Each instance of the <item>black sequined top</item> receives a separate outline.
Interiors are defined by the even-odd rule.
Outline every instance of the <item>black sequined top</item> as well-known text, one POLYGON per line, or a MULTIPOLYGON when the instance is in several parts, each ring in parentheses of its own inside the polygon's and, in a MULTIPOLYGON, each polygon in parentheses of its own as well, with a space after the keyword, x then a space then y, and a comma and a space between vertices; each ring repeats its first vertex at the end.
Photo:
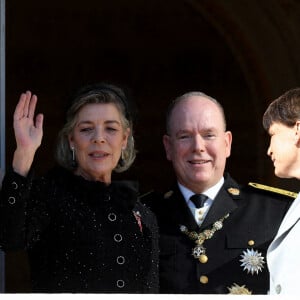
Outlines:
POLYGON ((138 293, 158 293, 158 230, 156 220, 153 214, 137 200, 137 190, 132 181, 114 182, 107 186, 103 183, 88 181, 61 168, 56 168, 45 176, 36 180, 31 176, 25 178, 12 171, 8 171, 4 178, 1 193, 0 226, 0 240, 1 248, 5 251, 23 249, 28 251, 31 270, 32 286, 33 292, 74 292, 87 293, 91 292, 138 293))

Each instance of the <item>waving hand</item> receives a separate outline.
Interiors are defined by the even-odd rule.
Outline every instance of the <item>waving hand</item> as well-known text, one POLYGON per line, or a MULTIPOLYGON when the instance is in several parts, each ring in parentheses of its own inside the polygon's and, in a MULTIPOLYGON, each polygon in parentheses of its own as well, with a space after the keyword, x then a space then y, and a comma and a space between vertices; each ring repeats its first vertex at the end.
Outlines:
POLYGON ((41 144, 43 133, 43 114, 38 114, 35 118, 35 111, 37 100, 37 95, 32 95, 30 91, 26 91, 28 92, 21 94, 19 101, 15 109, 13 120, 15 137, 16 141, 17 147, 14 154, 13 165, 14 170, 21 175, 26 176, 32 164, 34 157, 36 151, 41 144))

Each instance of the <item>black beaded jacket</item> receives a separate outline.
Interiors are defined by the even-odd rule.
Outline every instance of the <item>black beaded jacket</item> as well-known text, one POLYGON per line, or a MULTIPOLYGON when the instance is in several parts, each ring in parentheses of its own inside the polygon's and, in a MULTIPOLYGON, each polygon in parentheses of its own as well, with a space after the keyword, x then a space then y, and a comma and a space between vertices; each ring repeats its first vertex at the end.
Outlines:
POLYGON ((24 249, 28 251, 33 292, 48 292, 95 293, 99 292, 108 293, 158 293, 158 229, 155 216, 142 204, 138 200, 137 189, 133 182, 125 181, 113 182, 108 186, 99 182, 88 181, 62 168, 56 168, 43 177, 35 180, 32 175, 25 178, 10 170, 5 175, 2 186, 0 208, 0 245, 3 251, 17 250, 24 249))
POLYGON ((267 294, 269 287, 269 273, 267 268, 266 257, 267 248, 276 234, 282 220, 293 199, 292 197, 237 184, 229 175, 225 173, 225 182, 213 202, 202 224, 198 226, 176 183, 165 195, 152 194, 142 199, 156 213, 160 231, 160 289, 161 293, 240 294, 267 294), (205 259, 201 261, 192 255, 197 245, 192 237, 193 232, 206 234, 207 238, 202 245, 205 249, 205 259), (185 228, 191 233, 189 237, 181 230, 185 228))

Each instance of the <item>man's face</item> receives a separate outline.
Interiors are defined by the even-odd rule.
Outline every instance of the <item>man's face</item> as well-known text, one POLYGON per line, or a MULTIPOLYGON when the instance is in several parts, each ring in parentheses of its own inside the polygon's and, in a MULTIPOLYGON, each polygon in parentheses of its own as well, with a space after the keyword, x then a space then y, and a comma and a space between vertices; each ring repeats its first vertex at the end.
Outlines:
POLYGON ((169 135, 165 135, 163 138, 167 159, 172 162, 178 181, 184 186, 197 193, 201 193, 217 183, 223 175, 226 162, 226 158, 230 156, 232 136, 230 132, 225 132, 225 127, 223 117, 219 107, 213 101, 201 96, 192 96, 179 103, 173 110, 170 120, 170 130, 169 135))

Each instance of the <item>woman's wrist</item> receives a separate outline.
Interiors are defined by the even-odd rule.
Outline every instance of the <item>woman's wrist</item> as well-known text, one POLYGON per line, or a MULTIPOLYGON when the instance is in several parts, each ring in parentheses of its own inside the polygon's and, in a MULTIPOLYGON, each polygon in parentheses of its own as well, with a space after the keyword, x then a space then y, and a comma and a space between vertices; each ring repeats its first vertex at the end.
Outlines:
POLYGON ((32 151, 27 151, 24 149, 16 149, 14 153, 12 166, 14 171, 20 175, 26 177, 31 167, 33 161, 34 155, 33 153, 32 155, 32 151))

